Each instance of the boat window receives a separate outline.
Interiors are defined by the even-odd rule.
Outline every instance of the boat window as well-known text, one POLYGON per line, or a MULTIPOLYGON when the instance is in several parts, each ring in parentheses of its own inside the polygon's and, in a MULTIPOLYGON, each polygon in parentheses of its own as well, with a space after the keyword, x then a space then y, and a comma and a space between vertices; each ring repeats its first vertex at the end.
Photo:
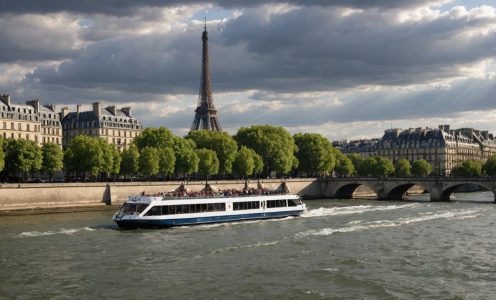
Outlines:
POLYGON ((248 202, 233 202, 233 210, 242 210, 255 209, 259 209, 260 207, 260 202, 258 201, 250 201, 248 202))
POLYGON ((176 214, 197 213, 209 212, 218 211, 225 211, 225 203, 210 203, 206 204, 195 204, 175 205, 163 206, 161 214, 168 215, 176 214))
POLYGON ((267 208, 287 207, 287 203, 286 200, 268 200, 267 203, 267 208))
POLYGON ((155 206, 153 207, 144 215, 149 216, 153 216, 162 215, 162 206, 155 206))
POLYGON ((145 210, 148 206, 148 204, 141 204, 129 203, 125 203, 121 208, 119 212, 120 215, 131 215, 135 214, 135 215, 139 214, 145 210))
POLYGON ((293 199, 288 199, 288 205, 289 207, 293 207, 298 205, 296 201, 298 201, 293 199))
POLYGON ((148 206, 148 204, 137 204, 137 209, 136 209, 138 214, 142 213, 148 206))
POLYGON ((124 203, 119 212, 119 215, 129 215, 133 214, 134 211, 135 213, 136 205, 137 204, 124 203))

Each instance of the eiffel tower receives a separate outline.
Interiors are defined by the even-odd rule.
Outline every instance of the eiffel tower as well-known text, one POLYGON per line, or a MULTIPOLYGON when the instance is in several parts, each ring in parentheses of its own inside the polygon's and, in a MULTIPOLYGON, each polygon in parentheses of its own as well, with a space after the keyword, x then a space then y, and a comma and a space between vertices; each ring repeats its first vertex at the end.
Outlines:
POLYGON ((208 35, 206 27, 206 18, 205 23, 204 31, 202 35, 202 66, 201 83, 197 107, 195 110, 195 117, 190 130, 199 130, 222 131, 217 116, 217 111, 214 106, 211 88, 209 67, 208 48, 208 35))

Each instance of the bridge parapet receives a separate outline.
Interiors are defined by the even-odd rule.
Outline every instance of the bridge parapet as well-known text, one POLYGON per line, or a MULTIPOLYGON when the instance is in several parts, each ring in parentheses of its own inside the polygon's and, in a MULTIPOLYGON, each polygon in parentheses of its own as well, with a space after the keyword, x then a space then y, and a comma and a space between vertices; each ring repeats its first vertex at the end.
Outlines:
POLYGON ((449 201, 452 193, 457 187, 468 184, 476 185, 493 192, 495 196, 496 203, 496 177, 339 177, 330 177, 328 178, 320 178, 318 179, 325 197, 334 198, 352 198, 353 193, 359 186, 363 185, 368 187, 376 193, 378 198, 382 200, 397 200, 402 199, 408 190, 415 185, 420 186, 429 192, 431 201, 449 201))

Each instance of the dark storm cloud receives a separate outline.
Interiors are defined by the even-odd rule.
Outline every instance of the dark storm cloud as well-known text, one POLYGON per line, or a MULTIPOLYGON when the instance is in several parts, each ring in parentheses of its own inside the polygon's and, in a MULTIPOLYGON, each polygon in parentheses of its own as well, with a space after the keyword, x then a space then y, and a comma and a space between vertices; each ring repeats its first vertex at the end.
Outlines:
MULTIPOLYGON (((362 85, 408 85, 464 75, 460 66, 469 65, 494 56, 496 45, 496 33, 465 35, 466 31, 495 24, 495 20, 488 18, 453 18, 448 14, 422 22, 410 22, 400 23, 390 20, 396 16, 372 11, 343 16, 341 10, 328 10, 312 7, 293 10, 285 13, 270 15, 260 8, 246 10, 245 14, 224 24, 209 26, 211 69, 214 92, 240 91, 253 89, 282 92, 322 91, 340 90, 362 85)), ((26 77, 26 84, 33 82, 50 85, 83 88, 164 94, 197 93, 199 81, 201 49, 200 25, 186 30, 166 34, 126 35, 117 38, 95 42, 87 46, 77 58, 64 62, 58 67, 40 67, 26 77)))
POLYGON ((78 52, 74 46, 77 41, 77 33, 74 27, 70 26, 70 20, 63 16, 54 17, 36 16, 13 16, 6 18, 0 18, 0 63, 4 62, 29 61, 57 60, 75 57, 78 52))
POLYGON ((202 4, 209 3, 227 8, 232 8, 253 7, 265 4, 273 4, 286 3, 301 6, 340 6, 358 8, 385 8, 412 7, 428 3, 440 3, 446 1, 438 0, 378 0, 374 1, 352 0, 316 0, 312 1, 298 0, 274 1, 252 0, 213 0, 209 1, 191 0, 143 0, 139 1, 131 0, 92 0, 78 1, 56 0, 2 0, 0 3, 0 14, 37 13, 68 12, 95 14, 122 15, 128 15, 133 14, 139 9, 143 7, 169 7, 179 5, 202 4))

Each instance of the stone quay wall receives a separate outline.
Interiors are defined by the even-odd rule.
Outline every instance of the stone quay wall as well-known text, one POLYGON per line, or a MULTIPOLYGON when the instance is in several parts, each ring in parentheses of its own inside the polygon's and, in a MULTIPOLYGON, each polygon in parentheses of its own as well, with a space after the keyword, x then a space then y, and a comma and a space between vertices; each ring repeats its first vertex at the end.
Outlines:
MULTIPOLYGON (((168 192, 185 188, 189 191, 201 191, 205 186, 205 181, 172 181, 170 182, 120 182, 98 183, 44 183, 22 184, 0 184, 0 212, 4 212, 24 210, 33 210, 86 207, 103 207, 107 205, 118 205, 125 201, 129 195, 139 194, 144 191, 148 194, 155 194, 161 192, 168 192)), ((262 187, 271 190, 276 190, 287 187, 291 193, 296 193, 305 198, 317 198, 322 195, 320 186, 315 178, 307 178, 303 179, 278 179, 250 180, 246 182, 242 180, 211 181, 207 182, 213 187, 221 190, 230 189, 242 190, 246 185, 251 188, 262 187)))

